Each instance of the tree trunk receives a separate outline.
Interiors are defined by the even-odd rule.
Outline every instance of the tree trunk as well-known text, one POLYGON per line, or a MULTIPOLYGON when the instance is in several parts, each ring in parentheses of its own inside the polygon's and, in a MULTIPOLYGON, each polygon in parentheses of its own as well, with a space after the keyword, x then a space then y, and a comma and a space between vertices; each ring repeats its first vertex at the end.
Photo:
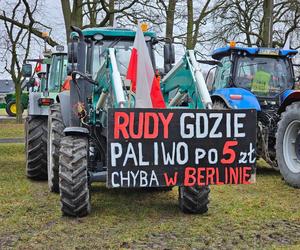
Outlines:
POLYGON ((109 26, 113 26, 117 24, 114 24, 114 20, 115 14, 113 13, 115 9, 114 6, 115 8, 115 0, 109 0, 109 13, 110 11, 109 18, 109 26))
POLYGON ((169 38, 173 43, 173 29, 174 25, 175 9, 177 0, 169 0, 169 3, 166 15, 166 37, 169 38))
POLYGON ((78 27, 81 28, 82 26, 83 17, 82 8, 82 0, 74 0, 73 3, 72 9, 71 10, 70 1, 68 0, 61 0, 62 9, 64 18, 66 35, 67 41, 68 43, 70 40, 71 26, 73 25, 78 27))
POLYGON ((263 7, 264 16, 263 17, 263 32, 262 36, 263 40, 262 42, 262 46, 267 47, 272 47, 273 20, 273 0, 264 0, 263 7))
POLYGON ((187 22, 187 30, 186 45, 186 49, 193 49, 193 27, 194 23, 193 18, 193 0, 187 0, 188 19, 187 22))
POLYGON ((15 87, 16 103, 17 112, 16 119, 16 123, 22 123, 22 106, 21 93, 22 95, 21 87, 21 83, 20 81, 15 83, 15 87))

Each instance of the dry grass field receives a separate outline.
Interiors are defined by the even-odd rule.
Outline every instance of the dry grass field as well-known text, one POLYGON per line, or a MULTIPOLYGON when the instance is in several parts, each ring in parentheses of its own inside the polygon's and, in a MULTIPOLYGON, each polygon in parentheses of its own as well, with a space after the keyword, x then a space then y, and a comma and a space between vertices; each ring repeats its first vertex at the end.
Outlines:
MULTIPOLYGON (((145 192, 134 190, 107 190, 104 185, 99 184, 92 187, 92 212, 88 217, 75 219, 62 217, 60 210, 59 195, 50 193, 46 182, 34 182, 27 179, 25 173, 24 144, 0 144, 0 249, 97 249, 101 248, 106 249, 213 249, 300 249, 300 190, 289 187, 282 181, 279 173, 265 167, 258 168, 257 184, 242 186, 212 186, 211 191, 209 212, 205 215, 187 215, 180 212, 177 206, 177 187, 170 192, 145 192)), ((0 124, 0 137, 22 136, 21 127, 9 125, 0 124)))

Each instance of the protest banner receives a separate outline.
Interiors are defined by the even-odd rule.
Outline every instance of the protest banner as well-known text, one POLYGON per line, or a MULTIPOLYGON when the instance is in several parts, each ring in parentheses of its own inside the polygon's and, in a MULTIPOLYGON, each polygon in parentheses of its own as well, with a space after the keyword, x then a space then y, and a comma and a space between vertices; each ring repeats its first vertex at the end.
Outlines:
POLYGON ((107 166, 108 172, 107 187, 158 187, 182 185, 186 186, 203 185, 248 184, 255 179, 255 169, 256 155, 255 151, 256 141, 256 110, 208 110, 174 109, 109 109, 108 114, 108 151, 107 166))

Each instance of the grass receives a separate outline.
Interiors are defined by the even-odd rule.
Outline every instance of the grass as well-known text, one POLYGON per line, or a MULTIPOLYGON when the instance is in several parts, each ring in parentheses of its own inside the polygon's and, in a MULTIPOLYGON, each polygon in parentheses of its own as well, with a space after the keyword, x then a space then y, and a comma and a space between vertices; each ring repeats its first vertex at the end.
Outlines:
POLYGON ((19 138, 24 137, 24 124, 16 124, 14 120, 7 120, 9 121, 1 122, 0 125, 0 139, 3 138, 19 138))
POLYGON ((0 108, 0 116, 2 116, 7 115, 6 110, 2 108, 0 108))
POLYGON ((75 219, 63 217, 61 215, 58 195, 49 193, 47 183, 30 181, 25 177, 24 148, 23 144, 0 144, 1 157, 0 162, 0 248, 35 249, 71 249, 108 248, 117 249, 121 248, 140 249, 190 249, 194 248, 229 249, 235 248, 300 249, 300 199, 299 190, 287 186, 281 179, 279 173, 267 168, 258 171, 257 183, 253 185, 241 186, 212 186, 211 191, 211 200, 209 212, 205 215, 186 215, 181 213, 177 206, 177 188, 168 193, 142 192, 127 190, 108 190, 102 184, 92 185, 92 212, 88 217, 75 219))

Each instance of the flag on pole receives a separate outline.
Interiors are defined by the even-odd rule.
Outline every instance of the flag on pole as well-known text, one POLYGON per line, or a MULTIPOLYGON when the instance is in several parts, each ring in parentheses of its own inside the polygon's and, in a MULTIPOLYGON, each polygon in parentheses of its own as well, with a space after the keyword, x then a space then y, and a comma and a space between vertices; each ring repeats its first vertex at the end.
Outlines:
POLYGON ((153 68, 151 59, 145 39, 142 31, 140 25, 138 25, 133 47, 128 67, 128 70, 126 78, 131 80, 131 90, 136 93, 135 100, 135 108, 164 108, 166 107, 160 87, 160 84, 156 76, 153 68))

